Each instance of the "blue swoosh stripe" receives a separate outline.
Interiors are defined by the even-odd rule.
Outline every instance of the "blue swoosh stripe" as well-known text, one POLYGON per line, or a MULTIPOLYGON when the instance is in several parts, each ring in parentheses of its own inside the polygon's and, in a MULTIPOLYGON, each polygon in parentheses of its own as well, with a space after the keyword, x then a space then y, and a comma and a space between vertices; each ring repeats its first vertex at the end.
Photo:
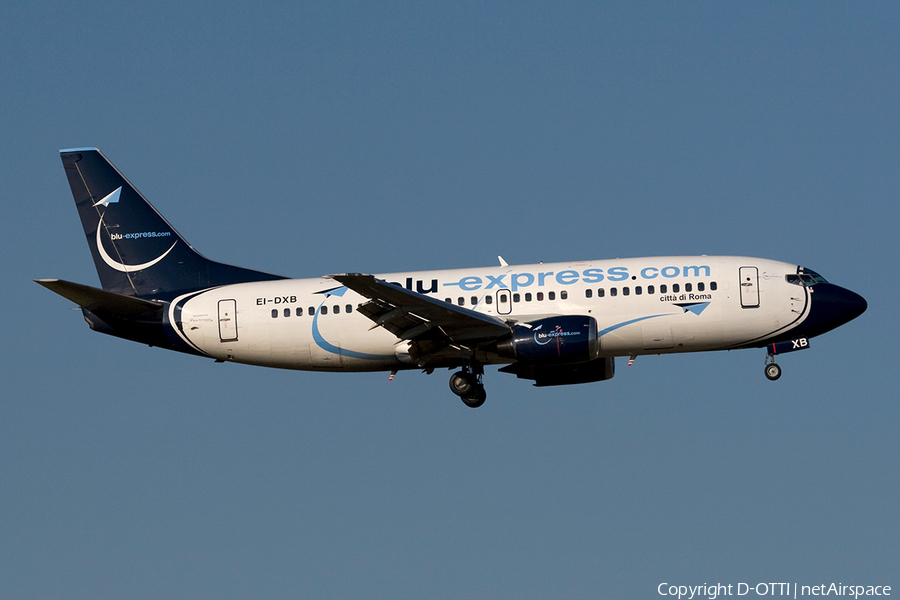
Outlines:
POLYGON ((614 325, 603 330, 597 333, 599 338, 606 334, 628 325, 645 320, 663 316, 669 316, 666 314, 657 314, 659 315, 654 315, 642 317, 624 322, 614 325))
POLYGON ((369 354, 350 350, 333 345, 323 338, 319 330, 317 322, 323 302, 315 312, 312 324, 312 332, 315 343, 324 350, 333 354, 345 356, 351 358, 355 358, 369 360, 378 360, 395 359, 394 355, 381 355, 369 354))
MULTIPOLYGON (((359 352, 336 346, 324 339, 319 330, 317 322, 320 312, 318 309, 313 317, 312 330, 313 338, 316 344, 325 351, 338 355, 367 360, 382 360, 395 358, 394 356, 388 355, 378 355, 359 352)), ((638 318, 616 324, 598 332, 598 337, 600 337, 625 326, 642 321, 663 316, 669 316, 666 314, 658 314, 638 318)))

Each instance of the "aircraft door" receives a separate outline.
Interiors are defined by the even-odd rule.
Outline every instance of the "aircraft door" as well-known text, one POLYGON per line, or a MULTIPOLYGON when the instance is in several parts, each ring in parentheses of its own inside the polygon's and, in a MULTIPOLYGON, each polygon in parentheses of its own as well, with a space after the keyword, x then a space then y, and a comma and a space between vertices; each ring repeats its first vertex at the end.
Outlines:
POLYGON ((236 341, 238 338, 236 316, 236 300, 232 299, 227 299, 218 301, 218 317, 220 341, 225 342, 236 341))
POLYGON ((760 305, 758 278, 758 267, 740 267, 740 288, 741 304, 742 308, 758 308, 760 305))
POLYGON ((511 314, 512 309, 511 292, 505 288, 496 292, 496 302, 498 315, 507 315, 511 314))

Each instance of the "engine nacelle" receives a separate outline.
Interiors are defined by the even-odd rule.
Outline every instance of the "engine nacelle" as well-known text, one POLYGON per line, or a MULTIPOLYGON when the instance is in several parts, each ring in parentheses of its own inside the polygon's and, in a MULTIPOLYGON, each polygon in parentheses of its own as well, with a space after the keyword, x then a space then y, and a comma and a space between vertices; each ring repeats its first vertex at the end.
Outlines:
POLYGON ((548 365, 571 364, 591 361, 599 357, 600 345, 597 333, 597 322, 592 316, 560 316, 546 318, 523 325, 515 326, 511 335, 498 343, 497 350, 499 355, 522 363, 548 365))
POLYGON ((523 363, 517 363, 501 368, 501 372, 517 374, 517 378, 535 380, 535 386, 551 386, 586 383, 607 380, 613 378, 615 371, 615 362, 613 357, 606 357, 587 362, 567 365, 539 365, 523 363))

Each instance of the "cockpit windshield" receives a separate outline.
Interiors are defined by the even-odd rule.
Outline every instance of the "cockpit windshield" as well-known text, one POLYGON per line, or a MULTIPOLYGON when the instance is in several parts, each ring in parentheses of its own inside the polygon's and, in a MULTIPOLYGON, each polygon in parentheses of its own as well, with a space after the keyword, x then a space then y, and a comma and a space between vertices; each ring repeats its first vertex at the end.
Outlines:
POLYGON ((790 274, 786 276, 787 282, 792 284, 805 286, 807 287, 812 286, 818 283, 827 283, 827 280, 819 274, 812 270, 804 267, 799 267, 797 274, 790 274))

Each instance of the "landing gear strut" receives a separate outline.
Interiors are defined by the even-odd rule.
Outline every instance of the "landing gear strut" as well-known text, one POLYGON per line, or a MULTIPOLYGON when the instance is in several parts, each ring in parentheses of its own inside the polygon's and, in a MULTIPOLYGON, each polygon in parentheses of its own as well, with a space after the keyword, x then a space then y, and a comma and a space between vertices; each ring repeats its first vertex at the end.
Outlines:
POLYGON ((782 374, 782 368, 774 362, 775 359, 773 354, 768 354, 766 358, 765 375, 770 381, 774 381, 780 378, 782 374))
POLYGON ((464 404, 471 408, 477 408, 483 405, 486 399, 486 393, 481 380, 483 373, 483 366, 476 364, 464 366, 462 370, 453 374, 450 378, 449 385, 452 392, 460 397, 464 404))

